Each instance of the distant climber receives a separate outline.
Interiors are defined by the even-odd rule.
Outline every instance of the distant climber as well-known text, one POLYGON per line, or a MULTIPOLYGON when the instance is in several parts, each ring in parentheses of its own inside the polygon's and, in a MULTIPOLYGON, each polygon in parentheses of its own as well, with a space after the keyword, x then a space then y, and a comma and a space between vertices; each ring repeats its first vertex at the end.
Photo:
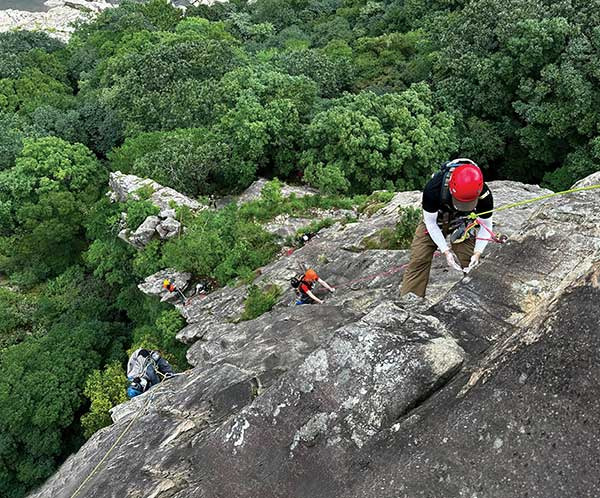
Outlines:
POLYGON ((214 194, 209 194, 208 199, 208 207, 216 210, 218 209, 216 198, 214 194))
POLYGON ((323 300, 319 299, 312 291, 317 282, 322 285, 328 290, 333 293, 335 289, 322 279, 318 275, 313 269, 307 269, 303 275, 300 275, 291 279, 291 285, 295 290, 297 298, 296 303, 297 305, 318 303, 323 305, 323 300))
POLYGON ((142 348, 133 352, 128 362, 127 369, 128 386, 127 391, 128 398, 132 398, 146 391, 163 380, 174 375, 173 369, 167 361, 162 357, 158 351, 152 351, 142 348))
POLYGON ((167 279, 163 280, 163 289, 167 290, 170 293, 175 293, 182 303, 183 304, 185 304, 187 300, 186 296, 183 294, 182 290, 177 287, 174 282, 173 282, 167 278, 167 279))
MULTIPOLYGON (((411 248, 411 259, 404 274, 401 295, 411 292, 419 296, 424 297, 428 282, 433 254, 437 248, 445 257, 448 265, 455 270, 467 273, 473 269, 479 262, 480 257, 489 239, 476 236, 483 228, 478 228, 471 233, 464 233, 469 220, 468 215, 472 213, 483 213, 494 209, 492 192, 484 182, 481 170, 472 160, 461 158, 445 163, 439 172, 435 173, 425 186, 422 199, 423 220, 417 227, 411 248), (445 240, 450 235, 451 249, 445 240)), ((482 214, 477 220, 492 234, 492 213, 482 214)))
POLYGON ((311 232, 307 232, 297 237, 297 239, 296 244, 298 248, 302 247, 314 238, 318 237, 319 236, 315 233, 311 232))
POLYGON ((201 277, 194 287, 194 292, 192 295, 192 297, 199 295, 206 295, 210 293, 215 290, 218 286, 218 282, 214 278, 210 277, 201 277))

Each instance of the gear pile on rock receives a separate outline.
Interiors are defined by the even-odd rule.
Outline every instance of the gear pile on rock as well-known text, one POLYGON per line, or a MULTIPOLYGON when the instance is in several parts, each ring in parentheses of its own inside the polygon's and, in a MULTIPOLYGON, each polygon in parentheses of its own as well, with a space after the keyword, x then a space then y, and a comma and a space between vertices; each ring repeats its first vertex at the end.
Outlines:
MULTIPOLYGON (((600 328, 600 237, 599 190, 555 198, 495 215, 495 225, 511 239, 491 249, 482 264, 462 279, 434 261, 428 299, 399 298, 398 288, 409 251, 361 250, 361 240, 396 224, 399 206, 418 205, 419 192, 398 193, 384 209, 355 223, 333 225, 305 246, 263 268, 256 282, 286 285, 300 263, 318 264, 319 272, 337 291, 318 306, 289 306, 291 291, 269 312, 253 320, 236 323, 242 311, 246 287, 223 288, 185 306, 188 324, 177 337, 190 345, 188 358, 194 368, 158 387, 149 404, 147 393, 113 409, 114 424, 98 432, 31 497, 69 497, 86 481, 78 496, 289 498, 380 497, 501 497, 600 496, 600 420, 600 328)), ((498 205, 543 195, 543 189, 510 182, 490 182, 498 205)), ((140 288, 158 294, 159 274, 140 288)), ((581 185, 600 184, 600 172, 585 179, 581 185)))

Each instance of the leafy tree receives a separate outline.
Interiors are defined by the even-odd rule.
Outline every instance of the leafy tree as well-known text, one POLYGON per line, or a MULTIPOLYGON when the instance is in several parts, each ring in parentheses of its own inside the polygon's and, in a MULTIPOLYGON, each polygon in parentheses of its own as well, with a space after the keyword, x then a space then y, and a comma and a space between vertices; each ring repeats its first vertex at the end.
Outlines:
POLYGON ((342 57, 333 58, 318 50, 295 50, 282 53, 276 60, 278 67, 292 75, 304 75, 316 82, 320 89, 320 93, 323 97, 330 98, 338 96, 344 91, 350 89, 350 85, 352 81, 354 68, 352 67, 350 59, 342 57))
POLYGON ((21 496, 31 486, 40 483, 51 474, 58 463, 66 456, 73 446, 81 442, 75 416, 84 404, 83 392, 84 382, 89 371, 100 366, 103 356, 107 352, 114 334, 111 326, 106 323, 88 320, 84 322, 55 324, 46 336, 10 347, 2 353, 0 365, 0 431, 2 438, 0 449, 0 481, 3 491, 9 496, 21 496))
POLYGON ((47 329, 67 314, 71 319, 84 321, 92 317, 105 320, 112 319, 114 311, 110 289, 101 281, 86 273, 82 266, 72 266, 55 278, 47 281, 39 293, 35 314, 31 317, 35 323, 47 329))
POLYGON ((23 69, 27 67, 35 66, 35 63, 32 64, 32 58, 36 57, 35 55, 31 56, 30 54, 33 50, 38 53, 54 53, 60 50, 64 47, 63 43, 53 38, 49 37, 46 33, 39 31, 19 31, 0 33, 0 78, 18 79, 23 69))
POLYGON ((49 105, 40 105, 28 115, 32 123, 31 127, 37 136, 55 136, 72 143, 81 143, 88 147, 100 157, 105 157, 110 150, 122 140, 122 126, 115 112, 95 98, 80 98, 70 109, 62 109, 49 105))
POLYGON ((419 84, 400 94, 388 94, 380 96, 368 92, 337 99, 331 107, 316 116, 307 131, 307 140, 309 147, 303 154, 302 162, 306 166, 305 179, 325 192, 368 192, 384 188, 392 190, 420 189, 436 166, 456 147, 452 118, 446 113, 436 113, 432 103, 432 93, 425 84, 419 84))
POLYGON ((223 162, 222 147, 209 130, 199 128, 197 129, 182 129, 171 132, 156 132, 142 133, 133 138, 126 140, 122 147, 113 151, 110 155, 114 169, 144 177, 151 178, 164 186, 169 186, 187 195, 196 196, 201 193, 206 193, 211 190, 207 185, 207 179, 216 171, 216 165, 223 162))
POLYGON ((112 58, 106 68, 101 85, 111 88, 103 94, 106 105, 115 109, 125 124, 126 135, 130 136, 141 131, 170 130, 177 128, 197 126, 206 120, 204 99, 207 89, 211 88, 209 80, 221 78, 226 72, 242 62, 242 54, 233 43, 225 40, 204 39, 200 34, 196 40, 188 40, 188 34, 183 34, 180 41, 176 38, 169 43, 160 43, 140 52, 131 52, 112 58))
POLYGON ((182 18, 182 11, 166 0, 151 0, 136 6, 140 13, 156 27, 160 30, 167 31, 174 30, 182 18))
POLYGON ((212 128, 214 134, 211 138, 215 152, 206 156, 215 158, 215 169, 211 180, 227 188, 245 188, 255 179, 256 173, 286 177, 298 168, 298 152, 302 139, 303 124, 309 120, 317 98, 316 85, 304 76, 291 76, 263 67, 250 68, 241 68, 231 71, 222 78, 214 95, 214 110, 222 116, 212 128))
MULTIPOLYGON (((597 15, 598 2, 528 2, 517 0, 502 3, 480 0, 467 3, 459 12, 436 23, 440 39, 444 40, 444 47, 440 46, 434 73, 434 84, 441 103, 454 107, 466 120, 461 127, 463 142, 481 162, 489 163, 495 175, 537 183, 546 172, 550 172, 567 161, 581 164, 581 158, 593 150, 591 142, 597 135, 597 115, 594 103, 598 100, 597 83, 598 45, 594 41, 598 23, 597 15)), ((564 185, 574 179, 570 175, 559 183, 564 185)), ((588 155, 589 164, 596 160, 588 155)))
POLYGON ((23 146, 23 139, 33 131, 27 125, 24 119, 17 115, 9 112, 0 112, 0 170, 8 169, 14 166, 15 160, 21 151, 23 146))
POLYGON ((177 24, 175 31, 179 34, 192 33, 196 39, 198 37, 209 40, 209 39, 216 40, 235 41, 234 36, 226 30, 226 24, 223 22, 211 22, 207 19, 203 18, 185 16, 187 17, 177 24))
POLYGON ((406 33, 391 33, 375 37, 368 37, 360 38, 355 42, 353 64, 357 73, 355 85, 357 89, 370 89, 378 93, 404 90, 412 83, 427 80, 432 67, 429 54, 431 50, 424 31, 414 31, 406 33))
POLYGON ((301 138, 302 131, 297 110, 290 100, 275 100, 263 106, 256 98, 248 95, 240 98, 235 107, 222 117, 215 129, 218 134, 217 144, 225 144, 225 149, 221 165, 215 172, 215 180, 221 182, 224 187, 232 187, 237 190, 247 187, 256 177, 258 171, 287 175, 295 168, 297 160, 295 149, 301 138))
POLYGON ((23 150, 13 168, 0 172, 0 205, 5 206, 4 238, 0 238, 0 255, 3 269, 21 278, 24 283, 33 283, 49 276, 56 275, 78 259, 79 253, 85 246, 83 238, 83 222, 90 205, 99 197, 101 188, 106 181, 106 173, 87 148, 81 145, 71 145, 57 138, 49 137, 36 140, 25 139, 23 150))
POLYGON ((275 30, 274 26, 270 23, 264 23, 254 24, 249 14, 241 12, 233 12, 228 15, 227 20, 228 29, 238 38, 246 42, 246 45, 251 47, 251 42, 262 42, 273 34, 275 30))
POLYGON ((84 395, 90 400, 91 404, 90 411, 81 417, 81 423, 84 430, 84 436, 87 438, 91 437, 96 431, 111 424, 112 420, 109 411, 113 407, 123 402, 127 401, 126 391, 127 385, 127 380, 126 375, 120 362, 112 362, 105 367, 103 371, 98 370, 94 370, 88 377, 85 383, 84 395))
POLYGON ((57 80, 35 68, 29 68, 22 71, 19 79, 0 79, 0 111, 27 113, 33 112, 35 108, 43 104, 51 104, 60 107, 67 107, 70 103, 72 99, 72 89, 63 82, 57 80))
POLYGON ((195 17, 203 18, 212 21, 223 21, 229 17, 229 15, 237 10, 235 2, 215 2, 211 5, 201 4, 188 7, 186 10, 186 18, 195 17))
POLYGON ((0 287, 0 316, 2 316, 0 323, 0 352, 9 346, 21 342, 33 334, 42 332, 34 321, 33 316, 37 307, 37 301, 34 296, 22 294, 13 289, 0 287))

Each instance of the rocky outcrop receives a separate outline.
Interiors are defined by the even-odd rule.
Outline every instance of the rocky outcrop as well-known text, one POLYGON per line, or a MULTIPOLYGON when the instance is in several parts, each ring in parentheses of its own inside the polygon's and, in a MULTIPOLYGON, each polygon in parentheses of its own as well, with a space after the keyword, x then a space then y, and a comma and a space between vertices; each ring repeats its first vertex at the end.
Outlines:
POLYGON ((191 278, 191 274, 186 272, 179 272, 176 270, 171 268, 167 268, 151 275, 146 278, 144 282, 138 285, 139 290, 145 294, 156 297, 160 297, 161 302, 170 301, 175 303, 180 300, 178 293, 170 292, 163 287, 164 280, 167 279, 178 289, 185 291, 191 278))
MULTIPOLYGON (((286 214, 279 215, 263 225, 265 230, 275 235, 282 241, 295 236, 298 231, 307 227, 313 222, 327 219, 334 220, 340 220, 354 218, 358 215, 354 210, 346 209, 313 209, 302 217, 297 217, 286 214)), ((260 199, 262 194, 262 190, 268 181, 265 179, 259 179, 252 183, 237 199, 227 198, 228 201, 235 201, 239 205, 260 199)), ((298 198, 308 196, 312 196, 318 194, 318 190, 305 186, 294 186, 283 183, 281 185, 281 194, 283 198, 287 198, 293 195, 298 198)), ((219 207, 223 207, 225 199, 218 203, 219 207)))
MULTIPOLYGON (((34 12, 10 9, 0 10, 0 32, 18 30, 45 31, 50 36, 67 42, 74 31, 76 23, 90 21, 99 13, 108 8, 115 7, 119 2, 115 0, 47 0, 44 5, 48 8, 40 12, 34 12)), ((204 4, 209 5, 227 0, 173 0, 172 4, 184 10, 187 6, 204 4)))
POLYGON ((165 187, 149 179, 143 179, 134 175, 124 174, 118 171, 110 174, 109 183, 110 190, 109 195, 112 201, 117 202, 125 202, 131 199, 136 200, 140 199, 138 191, 147 189, 151 191, 149 199, 152 203, 163 211, 165 217, 174 215, 173 211, 174 206, 185 206, 194 211, 207 208, 196 201, 186 196, 169 187, 165 187))
MULTIPOLYGON (((189 353, 196 367, 113 411, 114 425, 96 433, 33 497, 69 497, 103 457, 107 457, 80 492, 89 497, 130 496, 277 498, 449 497, 596 496, 600 494, 598 447, 600 439, 600 371, 597 352, 600 345, 600 218, 597 212, 599 190, 548 200, 517 212, 500 211, 495 219, 501 231, 511 236, 508 243, 491 247, 483 263, 465 278, 453 276, 441 266, 434 267, 428 299, 398 298, 397 292, 407 254, 403 251, 360 250, 362 238, 394 224, 399 206, 419 199, 410 193, 358 223, 333 226, 299 250, 262 269, 256 283, 285 283, 299 262, 317 262, 320 274, 337 287, 324 306, 289 306, 288 292, 271 312, 248 322, 235 323, 243 305, 245 287, 222 289, 186 306, 189 325, 179 335, 192 345, 189 353)), ((536 196, 542 191, 504 183, 491 185, 498 204, 536 196)))
MULTIPOLYGON (((237 199, 238 204, 242 204, 248 202, 259 199, 261 197, 262 189, 268 181, 267 179, 261 178, 252 183, 237 199)), ((310 195, 314 195, 318 194, 318 190, 307 186, 293 186, 283 183, 282 184, 281 195, 286 198, 293 194, 298 198, 310 195)))
POLYGON ((42 12, 32 12, 9 9, 0 11, 0 32, 15 30, 45 31, 51 36, 66 42, 74 30, 74 23, 89 20, 103 10, 113 6, 110 2, 104 1, 72 0, 49 0, 45 4, 49 10, 42 12))
POLYGON ((149 179, 143 179, 133 175, 127 175, 120 172, 115 172, 110 174, 108 195, 113 202, 125 202, 129 200, 141 200, 140 192, 144 192, 147 196, 149 201, 160 210, 157 216, 148 216, 134 231, 127 227, 127 220, 126 213, 122 213, 123 226, 118 235, 123 240, 138 249, 142 249, 153 239, 167 240, 180 234, 184 228, 176 218, 176 207, 186 207, 192 211, 196 212, 207 207, 169 187, 165 187, 149 179))

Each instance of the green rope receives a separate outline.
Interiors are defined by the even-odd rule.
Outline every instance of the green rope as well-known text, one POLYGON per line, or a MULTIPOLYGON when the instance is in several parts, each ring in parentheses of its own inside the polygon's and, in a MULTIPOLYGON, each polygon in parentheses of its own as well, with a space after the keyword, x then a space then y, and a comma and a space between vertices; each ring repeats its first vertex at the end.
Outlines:
POLYGON ((513 208, 532 203, 547 199, 553 197, 566 194, 597 189, 600 189, 600 184, 590 186, 577 188, 544 195, 538 197, 517 202, 501 206, 497 208, 487 211, 480 213, 472 213, 468 216, 474 219, 483 215, 504 210, 513 208))

